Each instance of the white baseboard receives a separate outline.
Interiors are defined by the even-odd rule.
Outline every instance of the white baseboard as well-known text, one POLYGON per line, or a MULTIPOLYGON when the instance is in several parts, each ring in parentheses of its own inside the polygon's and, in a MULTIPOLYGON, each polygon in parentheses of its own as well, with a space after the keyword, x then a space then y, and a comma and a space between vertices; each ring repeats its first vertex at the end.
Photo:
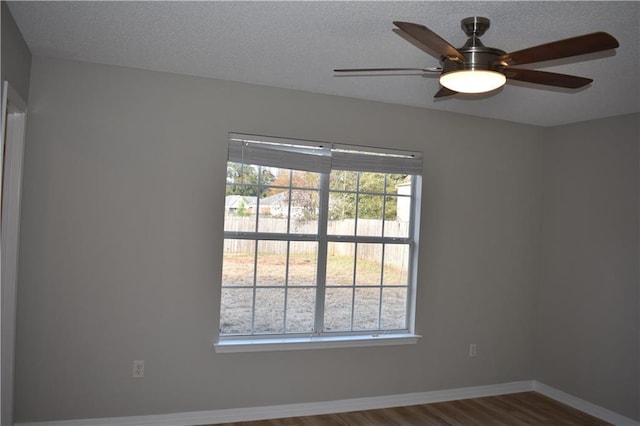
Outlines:
POLYGON ((617 413, 586 401, 564 392, 536 381, 533 381, 533 390, 546 396, 598 418, 608 422, 616 426, 640 426, 640 422, 634 420, 621 415, 617 413))
POLYGON ((592 415, 619 426, 639 426, 637 422, 610 411, 534 381, 521 381, 500 384, 385 396, 360 398, 332 401, 243 408, 179 413, 172 414, 77 420, 19 423, 14 426, 144 426, 148 425, 161 426, 184 426, 258 420, 276 418, 315 415, 413 405, 506 394, 536 390, 545 395, 592 415))

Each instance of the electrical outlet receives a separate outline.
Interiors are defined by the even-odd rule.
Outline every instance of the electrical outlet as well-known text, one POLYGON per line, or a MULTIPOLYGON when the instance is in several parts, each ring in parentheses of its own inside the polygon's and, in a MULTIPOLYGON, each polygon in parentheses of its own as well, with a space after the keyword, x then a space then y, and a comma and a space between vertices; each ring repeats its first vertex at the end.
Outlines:
POLYGON ((132 377, 135 378, 144 378, 144 360, 134 360, 133 363, 133 370, 132 377))
POLYGON ((477 344, 473 344, 473 343, 469 345, 469 357, 476 357, 477 355, 477 344))

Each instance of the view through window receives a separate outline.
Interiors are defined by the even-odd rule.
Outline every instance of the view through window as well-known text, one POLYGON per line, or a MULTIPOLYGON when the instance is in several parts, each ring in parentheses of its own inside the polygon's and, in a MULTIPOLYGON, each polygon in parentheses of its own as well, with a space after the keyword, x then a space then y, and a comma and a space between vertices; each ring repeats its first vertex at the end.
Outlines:
POLYGON ((417 218, 419 206, 416 195, 419 191, 422 162, 420 153, 396 151, 248 135, 230 134, 225 203, 224 246, 220 322, 220 339, 243 338, 348 335, 412 332, 413 290, 415 285, 417 218))

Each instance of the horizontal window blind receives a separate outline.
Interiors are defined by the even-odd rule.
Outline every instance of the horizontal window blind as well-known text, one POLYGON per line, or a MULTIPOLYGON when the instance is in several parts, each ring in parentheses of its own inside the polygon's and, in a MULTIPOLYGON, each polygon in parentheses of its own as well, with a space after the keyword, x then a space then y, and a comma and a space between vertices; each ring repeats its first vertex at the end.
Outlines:
POLYGON ((355 147, 348 149, 343 144, 338 148, 332 149, 332 156, 331 165, 332 169, 368 172, 374 172, 398 174, 422 175, 422 156, 417 153, 386 153, 367 151, 356 151, 355 147))
POLYGON ((331 166, 330 149, 317 144, 302 144, 302 141, 294 141, 287 139, 282 139, 250 135, 230 134, 228 161, 240 163, 282 168, 293 168, 306 171, 322 173, 329 173, 331 166))
POLYGON ((332 169, 384 173, 416 175, 421 175, 423 166, 422 153, 416 152, 373 148, 339 144, 335 144, 296 140, 273 137, 231 133, 230 135, 228 160, 234 162, 259 165, 270 167, 287 168, 323 173, 329 173, 332 169))

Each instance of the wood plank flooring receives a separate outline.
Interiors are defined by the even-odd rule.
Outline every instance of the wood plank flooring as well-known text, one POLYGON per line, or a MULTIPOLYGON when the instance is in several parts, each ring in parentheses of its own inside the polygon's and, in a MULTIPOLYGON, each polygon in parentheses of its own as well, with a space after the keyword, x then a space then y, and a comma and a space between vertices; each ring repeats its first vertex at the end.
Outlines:
POLYGON ((312 416, 286 418, 246 422, 224 423, 225 426, 426 426, 488 426, 602 426, 610 424, 535 392, 525 392, 513 394, 411 406, 312 416))

